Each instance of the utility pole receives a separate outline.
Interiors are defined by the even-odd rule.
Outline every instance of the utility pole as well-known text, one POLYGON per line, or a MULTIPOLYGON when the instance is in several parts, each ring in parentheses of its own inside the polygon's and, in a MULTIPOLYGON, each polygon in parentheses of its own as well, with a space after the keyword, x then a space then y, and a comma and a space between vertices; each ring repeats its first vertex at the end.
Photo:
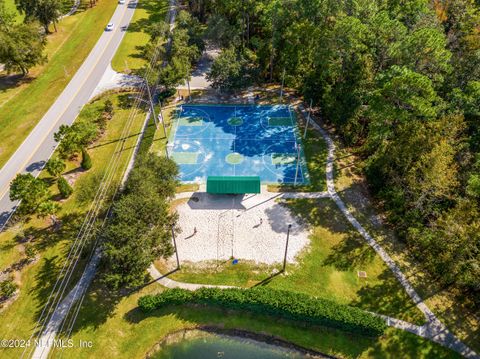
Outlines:
POLYGON ((290 230, 292 226, 292 224, 288 224, 287 233, 286 244, 284 257, 283 266, 282 272, 285 272, 286 268, 287 254, 288 251, 289 237, 290 230))
POLYGON ((312 103, 313 100, 311 98, 310 102, 310 106, 309 108, 307 120, 304 133, 303 137, 305 140, 307 133, 307 128, 308 128, 311 117, 312 103))
POLYGON ((145 83, 147 90, 150 106, 151 113, 153 116, 154 122, 157 129, 158 127, 157 117, 156 115, 153 100, 150 87, 146 78, 144 78, 145 83))
POLYGON ((169 157, 168 146, 168 139, 165 147, 165 154, 167 159, 171 158, 169 157))
POLYGON ((191 96, 190 85, 188 76, 187 74, 187 79, 186 79, 188 91, 188 94, 189 102, 191 102, 191 96))

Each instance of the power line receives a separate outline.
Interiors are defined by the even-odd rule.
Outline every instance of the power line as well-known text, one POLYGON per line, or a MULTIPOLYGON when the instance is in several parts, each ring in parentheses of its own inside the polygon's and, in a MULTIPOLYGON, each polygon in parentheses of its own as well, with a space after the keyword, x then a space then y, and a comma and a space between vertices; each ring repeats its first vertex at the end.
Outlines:
MULTIPOLYGON (((81 295, 81 299, 77 301, 76 306, 77 306, 71 319, 69 325, 67 325, 67 338, 70 337, 72 331, 84 299, 88 287, 82 289, 81 295)), ((147 71, 151 73, 153 64, 157 61, 158 56, 160 47, 158 41, 156 49, 152 58, 150 62, 150 65, 147 71)), ((128 166, 134 155, 134 152, 131 153, 130 160, 126 162, 122 173, 126 173, 128 166)), ((98 236, 97 239, 90 255, 90 258, 92 258, 97 250, 96 248, 98 241, 98 236)), ((112 203, 109 208, 107 215, 104 220, 102 226, 104 225, 108 217, 112 207, 113 203, 112 203)), ((62 332, 66 321, 65 318, 60 329, 58 332, 62 332)), ((153 111, 152 111, 147 115, 149 119, 151 115, 155 116, 155 112, 153 111)), ((113 197, 114 199, 121 186, 118 186, 113 197)), ((174 21, 175 17, 174 12, 171 16, 170 21, 174 21)), ((154 88, 156 88, 158 84, 158 78, 157 80, 154 88)), ((148 87, 148 81, 144 82, 148 87)), ((138 108, 138 105, 135 109, 135 113, 138 108)), ((76 293, 77 292, 80 287, 77 287, 76 293)), ((145 78, 148 80, 148 74, 145 78)), ((136 114, 131 117, 135 118, 136 114)), ((151 96, 149 100, 152 100, 151 96)), ((137 103, 137 104, 141 101, 138 101, 137 103)))
MULTIPOLYGON (((91 237, 95 222, 104 204, 108 198, 108 191, 117 171, 119 164, 119 159, 123 151, 126 139, 134 118, 136 117, 140 102, 136 101, 122 132, 122 136, 123 140, 118 143, 112 156, 114 160, 110 162, 105 172, 101 183, 85 219, 71 248, 60 273, 44 308, 38 320, 33 333, 30 339, 34 336, 40 323, 41 327, 37 336, 41 336, 48 320, 55 312, 60 304, 66 289, 68 285, 86 242, 91 237), (53 311, 51 309, 55 307, 53 311)), ((151 73, 151 66, 158 55, 158 47, 152 57, 149 69, 151 73)), ((90 258, 92 258, 98 241, 98 237, 91 252, 90 258)), ((144 94, 146 86, 142 86, 140 92, 144 94)), ((24 350, 22 357, 26 354, 24 350)), ((81 301, 83 303, 83 295, 81 301)))

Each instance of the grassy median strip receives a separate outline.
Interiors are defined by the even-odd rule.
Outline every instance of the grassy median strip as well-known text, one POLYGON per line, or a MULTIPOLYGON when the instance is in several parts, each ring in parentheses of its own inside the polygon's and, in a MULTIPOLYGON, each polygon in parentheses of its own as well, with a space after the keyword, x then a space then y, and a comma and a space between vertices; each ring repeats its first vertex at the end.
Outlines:
POLYGON ((366 336, 379 336, 383 334, 387 327, 383 319, 354 307, 343 305, 324 299, 319 299, 298 293, 260 287, 249 289, 231 288, 227 289, 211 288, 203 288, 193 291, 177 288, 168 290, 156 295, 147 295, 139 299, 139 306, 145 313, 172 305, 197 304, 218 307, 224 309, 243 310, 253 313, 271 315, 278 318, 299 321, 306 323, 339 329, 366 336))
POLYGON ((58 33, 48 37, 51 42, 47 50, 49 60, 47 64, 31 71, 32 78, 25 80, 22 84, 6 85, 4 77, 0 77, 0 137, 2 141, 0 148, 0 166, 3 166, 47 111, 63 90, 88 55, 91 50, 104 30, 104 25, 107 24, 117 5, 117 0, 102 0, 92 9, 86 9, 85 5, 80 9, 79 13, 67 18, 60 23, 58 33))

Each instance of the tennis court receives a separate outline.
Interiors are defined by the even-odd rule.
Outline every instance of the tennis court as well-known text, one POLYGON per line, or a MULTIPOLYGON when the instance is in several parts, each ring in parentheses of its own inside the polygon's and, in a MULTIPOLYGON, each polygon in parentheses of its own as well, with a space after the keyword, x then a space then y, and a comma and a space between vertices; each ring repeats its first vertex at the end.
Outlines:
POLYGON ((180 167, 180 178, 182 182, 194 182, 201 183, 206 181, 207 176, 260 176, 262 183, 307 184, 308 180, 305 157, 296 123, 295 115, 288 106, 276 105, 206 105, 191 104, 179 106, 168 146, 170 155, 180 167))

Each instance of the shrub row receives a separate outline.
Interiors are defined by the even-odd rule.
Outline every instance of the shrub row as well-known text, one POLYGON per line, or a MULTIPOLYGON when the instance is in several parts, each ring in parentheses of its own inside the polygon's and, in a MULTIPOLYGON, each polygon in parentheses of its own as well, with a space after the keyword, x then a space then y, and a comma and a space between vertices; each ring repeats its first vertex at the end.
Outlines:
POLYGON ((372 336, 379 336, 383 334, 386 328, 385 322, 379 317, 354 307, 343 305, 324 299, 317 299, 304 294, 272 289, 263 287, 249 289, 231 288, 233 289, 202 288, 195 291, 190 291, 182 289, 169 289, 159 294, 143 296, 139 299, 138 304, 141 309, 145 313, 171 305, 197 304, 220 307, 226 309, 243 310, 260 314, 266 314, 286 319, 296 320, 312 324, 336 328, 363 335, 372 336))

